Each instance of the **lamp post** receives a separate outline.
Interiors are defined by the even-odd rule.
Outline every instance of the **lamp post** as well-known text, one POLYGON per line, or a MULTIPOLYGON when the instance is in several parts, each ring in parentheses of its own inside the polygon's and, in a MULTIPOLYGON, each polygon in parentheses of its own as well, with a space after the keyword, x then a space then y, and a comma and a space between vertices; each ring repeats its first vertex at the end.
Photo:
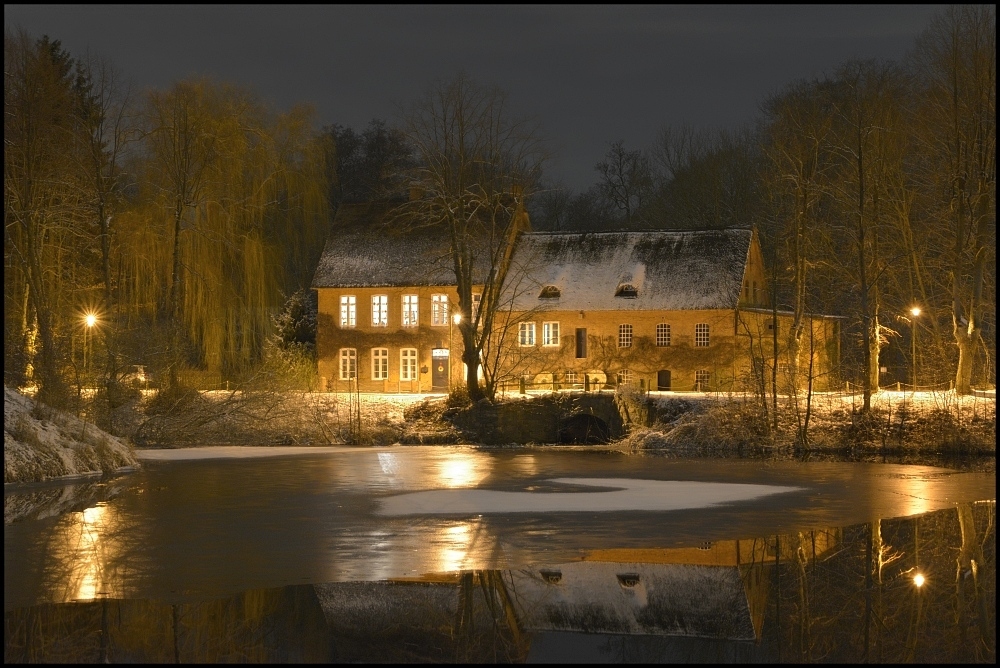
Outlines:
POLYGON ((84 318, 85 329, 84 332, 84 348, 83 352, 84 360, 84 373, 85 377, 89 376, 90 358, 92 354, 90 350, 92 346, 92 328, 96 325, 97 319, 95 313, 87 313, 84 318))
POLYGON ((909 310, 912 317, 910 321, 911 325, 911 342, 912 370, 911 377, 913 385, 913 391, 915 394, 917 387, 917 360, 916 356, 917 346, 917 317, 921 314, 921 310, 919 306, 914 306, 909 310))
POLYGON ((453 345, 453 326, 460 324, 462 317, 461 313, 454 313, 449 320, 449 379, 448 379, 450 391, 452 388, 452 381, 453 371, 452 367, 453 361, 452 351, 453 345))

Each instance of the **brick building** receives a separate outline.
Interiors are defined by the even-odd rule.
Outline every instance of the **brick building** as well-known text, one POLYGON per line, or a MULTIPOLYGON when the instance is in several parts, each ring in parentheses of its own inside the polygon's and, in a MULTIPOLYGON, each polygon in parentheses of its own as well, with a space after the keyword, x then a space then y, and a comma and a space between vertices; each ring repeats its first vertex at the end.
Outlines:
MULTIPOLYGON (((753 363, 751 349, 764 358, 771 356, 775 314, 769 305, 763 261, 756 234, 749 229, 579 233, 523 233, 518 237, 511 262, 506 317, 498 319, 503 378, 506 383, 546 389, 612 387, 626 382, 650 389, 676 391, 740 389, 752 385, 751 374, 763 367, 753 363)), ((387 215, 390 203, 343 205, 312 283, 318 294, 317 348, 319 373, 329 390, 359 389, 368 392, 443 392, 462 383, 461 340, 452 317, 457 300, 446 230, 427 228, 395 232, 387 215)), ((812 372, 817 389, 831 383, 839 360, 839 320, 825 316, 809 316, 800 365, 812 372)), ((784 339, 792 322, 791 313, 777 312, 780 371, 784 339)))

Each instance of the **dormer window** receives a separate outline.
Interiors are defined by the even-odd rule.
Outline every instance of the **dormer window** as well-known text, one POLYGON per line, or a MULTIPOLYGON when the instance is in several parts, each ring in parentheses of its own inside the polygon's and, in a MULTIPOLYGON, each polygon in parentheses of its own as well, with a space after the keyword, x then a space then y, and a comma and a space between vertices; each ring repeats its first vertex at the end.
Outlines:
POLYGON ((636 298, 638 291, 634 285, 626 283, 622 283, 618 288, 615 294, 616 297, 631 298, 636 298))
POLYGON ((545 285, 542 289, 539 295, 539 299, 558 299, 561 297, 561 293, 560 289, 556 286, 552 285, 545 285))

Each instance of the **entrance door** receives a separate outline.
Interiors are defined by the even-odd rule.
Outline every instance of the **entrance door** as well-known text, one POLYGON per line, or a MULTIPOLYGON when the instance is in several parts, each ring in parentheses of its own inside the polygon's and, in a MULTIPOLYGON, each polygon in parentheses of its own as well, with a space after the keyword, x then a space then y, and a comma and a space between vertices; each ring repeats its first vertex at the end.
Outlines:
POLYGON ((583 359, 587 357, 587 332, 586 328, 576 328, 576 359, 583 359))
POLYGON ((671 391, 671 370, 660 370, 657 374, 657 391, 671 391))
POLYGON ((449 349, 432 349, 432 391, 449 391, 449 349))

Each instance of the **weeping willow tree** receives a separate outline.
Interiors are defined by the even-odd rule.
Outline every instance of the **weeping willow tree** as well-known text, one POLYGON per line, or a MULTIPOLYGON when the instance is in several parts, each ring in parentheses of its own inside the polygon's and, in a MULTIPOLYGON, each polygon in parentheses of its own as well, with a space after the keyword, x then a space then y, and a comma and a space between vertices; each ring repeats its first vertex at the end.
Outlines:
POLYGON ((137 171, 138 196, 122 230, 119 262, 126 287, 122 296, 133 316, 165 329, 164 355, 170 384, 177 383, 177 370, 186 366, 224 374, 237 374, 258 359, 271 326, 271 316, 286 295, 305 285, 327 231, 328 214, 325 152, 312 130, 310 113, 303 108, 275 116, 248 91, 232 86, 199 81, 178 83, 166 91, 149 93, 145 109, 146 134, 137 171))

